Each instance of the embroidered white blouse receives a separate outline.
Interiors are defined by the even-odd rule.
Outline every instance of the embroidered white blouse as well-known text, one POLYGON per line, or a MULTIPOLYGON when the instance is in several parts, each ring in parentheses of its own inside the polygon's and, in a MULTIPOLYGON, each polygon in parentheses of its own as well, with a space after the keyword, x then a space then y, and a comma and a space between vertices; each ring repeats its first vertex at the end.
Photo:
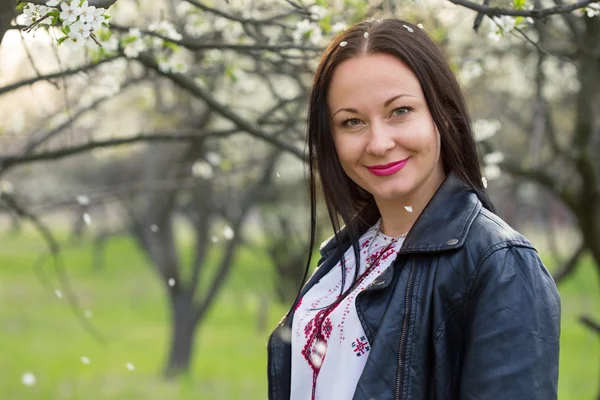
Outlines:
MULTIPOLYGON (((381 219, 359 239, 360 257, 359 274, 353 290, 345 298, 339 299, 342 282, 340 262, 333 268, 302 297, 295 307, 292 323, 291 400, 351 400, 370 351, 370 345, 357 315, 355 303, 356 296, 368 287, 394 260, 405 239, 393 238, 378 231, 381 219), (376 240, 371 244, 372 239, 376 240)), ((346 271, 344 293, 351 286, 355 269, 354 249, 350 247, 344 256, 346 271)))

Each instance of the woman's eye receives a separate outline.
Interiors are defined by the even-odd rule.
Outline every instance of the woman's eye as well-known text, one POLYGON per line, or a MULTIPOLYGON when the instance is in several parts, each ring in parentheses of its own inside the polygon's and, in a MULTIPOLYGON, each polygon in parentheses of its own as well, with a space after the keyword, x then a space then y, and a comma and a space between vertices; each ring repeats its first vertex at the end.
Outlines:
POLYGON ((408 113, 408 112, 412 111, 412 108, 408 107, 400 107, 393 110, 392 114, 395 116, 401 116, 408 113))
POLYGON ((361 120, 357 118, 349 118, 351 119, 347 119, 342 122, 342 126, 346 128, 350 128, 358 126, 361 122, 361 120))

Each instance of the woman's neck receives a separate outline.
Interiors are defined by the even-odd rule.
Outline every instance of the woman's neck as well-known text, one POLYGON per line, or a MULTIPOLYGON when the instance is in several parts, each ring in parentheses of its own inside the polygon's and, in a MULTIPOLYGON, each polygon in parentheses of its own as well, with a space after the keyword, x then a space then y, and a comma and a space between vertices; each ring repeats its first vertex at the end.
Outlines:
POLYGON ((389 236, 396 237, 408 233, 412 227, 414 223, 433 196, 445 178, 445 173, 440 176, 433 174, 430 178, 412 192, 400 198, 390 199, 375 199, 378 208, 382 219, 381 228, 381 232, 389 236))

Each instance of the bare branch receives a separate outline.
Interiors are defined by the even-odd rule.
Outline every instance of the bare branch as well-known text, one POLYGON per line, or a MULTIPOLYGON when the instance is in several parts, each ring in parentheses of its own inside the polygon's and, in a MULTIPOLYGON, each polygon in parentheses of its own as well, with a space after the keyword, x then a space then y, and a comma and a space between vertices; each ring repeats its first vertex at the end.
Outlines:
POLYGON ((173 133, 140 134, 135 136, 99 141, 90 141, 84 144, 75 146, 68 147, 53 151, 36 154, 0 156, 0 169, 4 169, 19 164, 29 163, 54 160, 74 155, 91 150, 96 148, 111 147, 139 142, 189 142, 200 141, 210 137, 222 137, 238 132, 234 128, 228 130, 214 131, 205 133, 192 130, 188 131, 181 131, 173 133))
POLYGON ((61 283, 61 288, 64 292, 66 298, 74 314, 84 329, 99 343, 104 344, 105 340, 101 333, 96 329, 84 315, 78 303, 77 297, 72 288, 64 267, 60 253, 60 245, 48 227, 42 221, 19 204, 14 197, 6 193, 2 192, 0 198, 4 203, 20 217, 30 220, 43 237, 47 243, 49 252, 53 259, 57 275, 61 283))
MULTIPOLYGON (((78 111, 67 120, 61 124, 47 132, 36 135, 31 135, 32 137, 28 142, 22 151, 23 154, 29 154, 37 147, 58 134, 71 125, 84 114, 91 110, 95 110, 97 106, 108 100, 113 99, 116 95, 112 95, 99 98, 84 108, 78 111)), ((141 82, 146 77, 141 77, 126 82, 122 85, 118 94, 122 93, 122 90, 134 84, 141 82)), ((2 164, 1 159, 0 155, 0 164, 2 164)))
POLYGON ((586 248, 585 244, 583 242, 566 262, 552 275, 554 280, 557 285, 573 273, 576 269, 579 260, 583 254, 586 248))
POLYGON ((580 316, 580 322, 584 324, 587 327, 599 334, 600 334, 600 323, 594 321, 591 317, 583 315, 584 316, 580 316))
POLYGON ((145 67, 155 70, 159 74, 169 79, 180 87, 186 90, 198 98, 202 99, 209 107, 228 120, 234 123, 239 129, 267 142, 276 147, 284 150, 295 156, 302 161, 304 161, 304 156, 302 150, 290 144, 285 143, 274 136, 266 133, 255 126, 250 122, 238 115, 225 105, 221 104, 210 92, 200 86, 191 78, 182 74, 166 72, 159 69, 156 61, 151 57, 142 53, 138 59, 145 67))
POLYGON ((283 14, 263 19, 249 19, 237 16, 208 6, 199 1, 193 0, 184 0, 198 8, 204 11, 209 12, 227 19, 245 24, 261 25, 269 23, 272 23, 279 26, 283 26, 281 24, 277 24, 273 23, 274 20, 285 17, 291 14, 290 12, 283 14))
POLYGON ((517 16, 537 18, 542 18, 553 15, 570 13, 575 10, 583 8, 592 3, 597 2, 597 0, 583 0, 567 5, 558 5, 554 7, 538 9, 525 10, 509 9, 497 7, 493 7, 482 5, 466 0, 448 0, 454 4, 459 5, 490 16, 499 16, 503 15, 510 16, 517 16))
POLYGON ((112 61, 122 56, 111 56, 94 63, 92 63, 76 68, 44 75, 41 75, 36 77, 23 80, 0 88, 0 95, 4 94, 17 89, 24 86, 27 86, 40 81, 49 80, 62 77, 76 74, 81 72, 85 72, 93 69, 105 63, 112 61))
MULTIPOLYGON (((104 8, 106 9, 110 7, 114 4, 115 4, 117 0, 88 0, 88 5, 90 6, 94 6, 97 8, 104 8)), ((33 4, 40 5, 44 5, 46 4, 48 0, 26 0, 26 2, 33 4)))
MULTIPOLYGON (((247 44, 226 43, 218 42, 212 42, 208 41, 203 38, 184 37, 183 39, 179 40, 174 39, 156 32, 145 30, 139 30, 144 35, 160 38, 165 41, 173 43, 191 50, 226 49, 240 51, 261 51, 265 50, 277 52, 285 50, 296 50, 318 52, 323 51, 323 48, 310 46, 297 45, 293 44, 271 45, 263 43, 247 44)), ((128 32, 131 27, 115 24, 111 24, 111 29, 122 32, 128 32)))

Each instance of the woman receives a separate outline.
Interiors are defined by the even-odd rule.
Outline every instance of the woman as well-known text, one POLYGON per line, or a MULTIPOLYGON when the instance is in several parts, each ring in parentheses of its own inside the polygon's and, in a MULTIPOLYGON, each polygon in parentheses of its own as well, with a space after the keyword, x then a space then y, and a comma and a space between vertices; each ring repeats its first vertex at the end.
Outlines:
POLYGON ((390 19, 359 23, 341 34, 328 46, 316 71, 310 100, 308 134, 312 210, 311 247, 314 242, 316 180, 318 175, 335 234, 322 248, 319 266, 269 340, 269 400, 421 399, 452 400, 548 400, 557 398, 560 310, 560 300, 554 282, 530 242, 495 215, 481 179, 479 160, 463 95, 442 51, 422 29, 403 21, 390 19), (338 215, 346 225, 340 228, 338 215))

